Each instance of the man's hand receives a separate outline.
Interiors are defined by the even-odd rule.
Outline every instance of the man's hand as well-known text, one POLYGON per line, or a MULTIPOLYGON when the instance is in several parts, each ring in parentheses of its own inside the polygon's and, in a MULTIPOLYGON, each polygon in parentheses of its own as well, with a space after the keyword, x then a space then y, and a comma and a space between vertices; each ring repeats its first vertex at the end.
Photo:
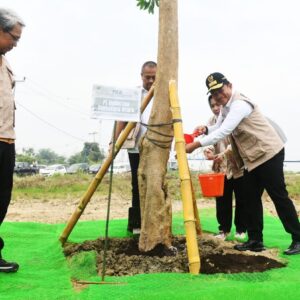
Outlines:
POLYGON ((186 153, 191 153, 196 149, 200 147, 201 147, 201 145, 199 141, 195 141, 197 142, 193 142, 185 145, 186 153))
POLYGON ((195 136, 199 136, 207 133, 207 127, 203 125, 199 125, 201 126, 197 126, 194 130, 193 133, 195 136))

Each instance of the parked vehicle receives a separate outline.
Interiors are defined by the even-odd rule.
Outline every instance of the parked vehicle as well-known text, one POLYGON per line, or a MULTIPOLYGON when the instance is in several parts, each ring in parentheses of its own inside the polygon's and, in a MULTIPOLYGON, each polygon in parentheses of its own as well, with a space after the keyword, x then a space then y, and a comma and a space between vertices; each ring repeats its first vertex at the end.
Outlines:
POLYGON ((130 171, 130 167, 129 164, 125 164, 122 163, 118 164, 114 164, 114 173, 118 174, 119 173, 129 172, 130 171))
POLYGON ((86 163, 75 163, 77 164, 73 164, 67 168, 67 174, 74 174, 78 172, 88 172, 89 170, 89 165, 86 163))
POLYGON ((100 168, 101 166, 100 162, 99 164, 94 164, 89 167, 88 173, 92 174, 96 174, 100 168))
POLYGON ((52 176, 56 174, 60 174, 62 175, 66 174, 66 169, 64 165, 60 164, 54 164, 56 165, 51 165, 43 169, 40 169, 40 174, 44 176, 52 176))
POLYGON ((14 173, 19 176, 33 175, 38 174, 38 169, 29 163, 27 162, 16 162, 15 165, 14 169, 14 173))
POLYGON ((47 168, 47 165, 39 165, 39 164, 35 166, 38 170, 38 174, 40 170, 43 169, 47 168))

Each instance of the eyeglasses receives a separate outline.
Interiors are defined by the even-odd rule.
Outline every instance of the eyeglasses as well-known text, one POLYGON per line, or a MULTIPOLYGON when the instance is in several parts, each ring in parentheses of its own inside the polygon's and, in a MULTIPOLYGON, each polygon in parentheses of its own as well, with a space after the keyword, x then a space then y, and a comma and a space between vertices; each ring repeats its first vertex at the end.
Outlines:
POLYGON ((14 42, 18 42, 20 39, 20 37, 18 36, 16 36, 10 32, 7 31, 6 33, 8 33, 10 35, 14 42))
POLYGON ((156 76, 144 75, 142 76, 147 80, 151 80, 151 78, 154 82, 156 76))

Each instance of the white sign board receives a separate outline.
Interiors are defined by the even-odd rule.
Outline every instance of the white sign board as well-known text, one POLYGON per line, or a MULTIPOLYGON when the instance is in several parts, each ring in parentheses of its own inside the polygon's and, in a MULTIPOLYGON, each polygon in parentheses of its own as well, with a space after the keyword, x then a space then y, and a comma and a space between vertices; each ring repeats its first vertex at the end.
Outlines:
POLYGON ((101 119, 138 122, 140 120, 140 115, 141 93, 141 88, 123 88, 107 86, 99 85, 93 85, 93 91, 92 118, 101 119))

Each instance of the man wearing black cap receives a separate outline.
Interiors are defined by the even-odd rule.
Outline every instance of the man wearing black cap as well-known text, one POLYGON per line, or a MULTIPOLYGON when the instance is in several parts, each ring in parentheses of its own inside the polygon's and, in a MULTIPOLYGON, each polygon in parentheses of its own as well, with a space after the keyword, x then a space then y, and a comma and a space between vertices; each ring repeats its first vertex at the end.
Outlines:
POLYGON ((240 167, 244 166, 244 190, 247 209, 247 221, 248 241, 242 244, 238 244, 234 248, 240 251, 250 250, 259 252, 265 249, 263 243, 263 209, 261 199, 261 191, 263 187, 266 190, 274 203, 278 215, 286 231, 292 235, 292 243, 284 253, 288 255, 300 254, 300 225, 296 211, 286 189, 283 170, 284 152, 284 146, 283 142, 275 130, 264 116, 259 111, 257 105, 244 95, 234 90, 232 85, 223 74, 215 72, 209 75, 206 80, 206 84, 208 91, 216 102, 223 106, 216 124, 208 127, 204 126, 198 126, 199 134, 207 134, 193 143, 186 145, 186 151, 189 153, 199 147, 214 144, 225 137, 229 135, 231 142, 234 157, 240 167))

